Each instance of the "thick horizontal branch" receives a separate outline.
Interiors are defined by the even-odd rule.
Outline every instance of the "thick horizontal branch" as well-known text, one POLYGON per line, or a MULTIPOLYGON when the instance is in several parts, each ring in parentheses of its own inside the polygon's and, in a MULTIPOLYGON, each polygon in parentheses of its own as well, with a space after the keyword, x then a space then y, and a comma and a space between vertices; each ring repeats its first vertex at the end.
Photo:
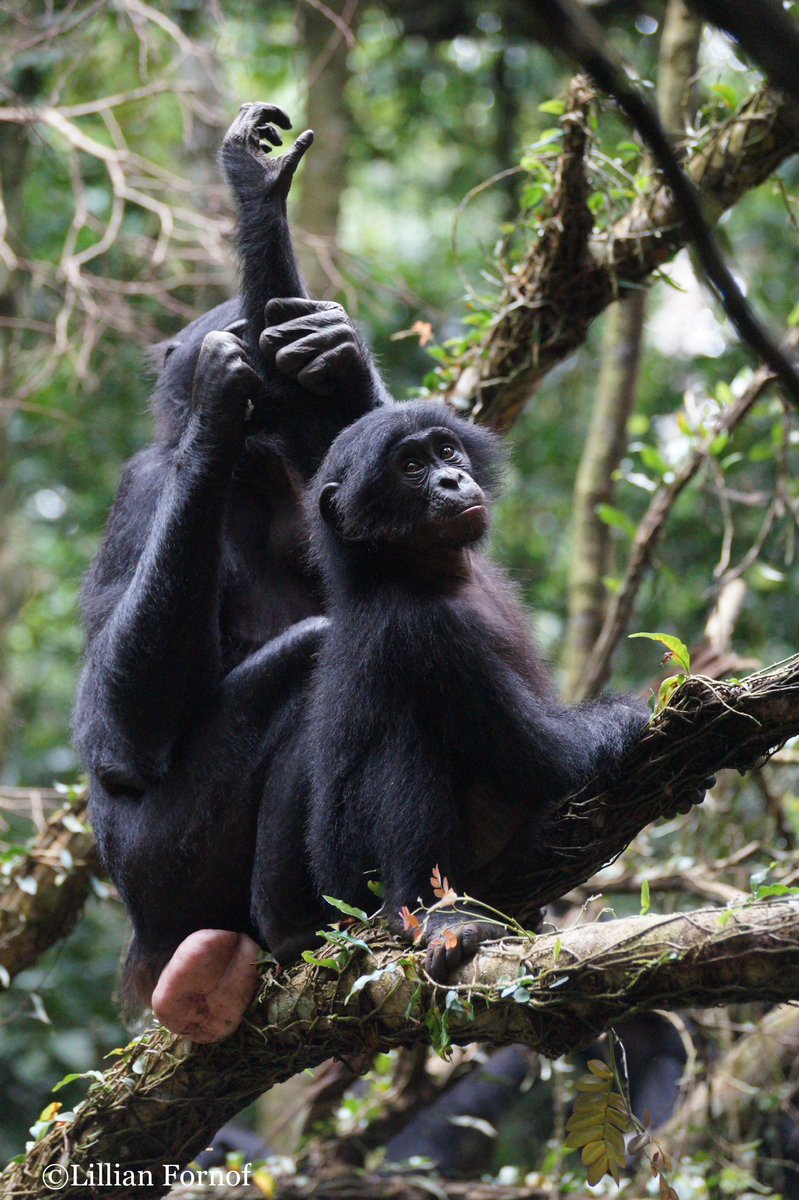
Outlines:
MULTIPOLYGON (((69 1169, 60 1197, 85 1200, 87 1171, 94 1162, 119 1163, 132 1172, 152 1171, 154 1184, 147 1195, 164 1194, 163 1163, 188 1163, 223 1122, 276 1083, 333 1056, 370 1062, 375 1052, 426 1041, 431 1020, 440 1024, 444 991, 420 978, 419 958, 369 930, 370 953, 360 952, 340 973, 303 963, 277 978, 268 978, 253 1014, 230 1039, 212 1046, 193 1048, 161 1030, 144 1035, 91 1089, 71 1121, 55 1125, 19 1164, 12 1164, 0 1178, 0 1194, 38 1200, 49 1195, 41 1173, 55 1162, 69 1169)), ((799 901, 776 901, 738 908, 598 923, 535 939, 511 939, 488 946, 452 981, 469 1011, 450 1009, 447 1016, 451 1042, 525 1043, 552 1057, 585 1044, 630 1009, 715 1006, 744 1000, 780 1001, 799 997, 799 901)), ((114 1188, 116 1200, 142 1195, 139 1183, 114 1188)))
POLYGON ((799 732, 799 656, 738 683, 726 683, 692 676, 673 693, 669 706, 655 718, 622 764, 619 781, 599 789, 595 781, 576 795, 564 799, 552 812, 539 861, 549 864, 525 882, 526 899, 517 910, 522 917, 557 899, 616 858, 648 823, 672 813, 677 798, 700 790, 705 780, 725 768, 749 770, 799 732))
MULTIPOLYGON (((558 270, 561 241, 552 236, 537 239, 509 282, 499 303, 500 315, 452 387, 451 398, 471 406, 480 421, 500 430, 510 428, 546 373, 584 342, 590 323, 628 288, 642 285, 686 243, 687 235, 669 189, 656 176, 652 186, 611 229, 590 239, 578 270, 558 270)), ((766 86, 758 91, 700 147, 687 155, 682 165, 703 197, 707 217, 716 219, 751 189, 766 180, 799 146, 799 104, 766 86)), ((575 221, 582 227, 582 204, 572 213, 569 203, 576 191, 560 190, 552 225, 564 230, 575 221)), ((575 129, 583 121, 583 101, 564 116, 565 159, 574 171, 575 129)))
POLYGON ((29 851, 13 867, 9 875, 0 882, 0 991, 18 973, 33 964, 46 949, 69 934, 79 919, 91 887, 91 878, 99 869, 96 848, 84 802, 63 808, 52 817, 29 851))

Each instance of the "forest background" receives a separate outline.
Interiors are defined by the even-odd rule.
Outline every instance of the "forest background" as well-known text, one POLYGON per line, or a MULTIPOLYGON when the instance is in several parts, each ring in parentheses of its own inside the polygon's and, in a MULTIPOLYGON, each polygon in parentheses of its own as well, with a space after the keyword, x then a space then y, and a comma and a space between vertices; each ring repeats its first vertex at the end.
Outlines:
MULTIPOLYGON (((571 69, 539 43, 530 5, 510 0, 268 3, 117 3, 8 6, 0 17, 0 163, 3 209, 0 213, 0 790, 4 869, 11 873, 25 841, 57 802, 52 788, 81 782, 68 724, 83 642, 76 603, 82 577, 96 549, 124 460, 149 439, 147 348, 235 290, 231 205, 214 162, 219 140, 242 100, 276 101, 317 137, 292 193, 291 217, 312 294, 341 300, 363 329, 397 398, 443 388, 497 316, 504 286, 549 216, 571 69)), ((639 520, 696 454, 702 464, 668 512, 667 537, 642 582, 627 631, 664 630, 705 654, 723 677, 794 654, 799 623, 797 420, 776 389, 765 391, 731 438, 718 434, 717 420, 750 388, 756 362, 698 283, 688 251, 681 251, 646 292, 592 324, 580 351, 554 364, 513 426, 511 467, 492 533, 491 553, 508 567, 535 612, 535 627, 565 694, 577 695, 591 644, 621 580, 639 520), (621 447, 600 496, 590 480, 591 419, 610 396, 621 447), (734 635, 711 645, 706 623, 720 594, 732 600, 734 635)), ((124 1038, 113 997, 125 919, 106 884, 98 878, 84 917, 72 935, 16 978, 2 1001, 0 1156, 17 1153, 60 1076, 93 1068, 124 1038)), ((659 912, 749 891, 752 879, 785 878, 799 831, 795 760, 789 749, 753 777, 724 777, 700 810, 648 829, 627 854, 613 907, 618 914, 640 911, 640 874, 678 882, 657 896, 659 912)), ((779 333, 799 323, 795 157, 722 216, 717 229, 753 304, 779 333)), ((755 94, 763 81, 723 35, 705 28, 681 90, 683 145, 693 155, 755 94)), ((652 185, 652 173, 631 128, 601 99, 591 108, 588 207, 604 232, 652 185)), ((656 97, 664 65, 662 37, 666 3, 592 5, 614 45, 656 97)), ((499 1130, 491 1166, 522 1172, 542 1166, 551 1128, 533 1140, 519 1115, 499 1130)), ((694 1041, 711 1060, 756 1026, 761 1010, 693 1014, 694 1041)), ((646 641, 622 642, 613 667, 614 688, 657 692, 662 649, 646 641)), ((778 1188, 745 1121, 737 1124, 739 1148, 722 1165, 729 1190, 778 1188)), ((772 1079, 764 1106, 790 1108, 792 1079, 772 1079)), ((555 1108, 560 1083, 551 1076, 533 1110, 555 1108)))

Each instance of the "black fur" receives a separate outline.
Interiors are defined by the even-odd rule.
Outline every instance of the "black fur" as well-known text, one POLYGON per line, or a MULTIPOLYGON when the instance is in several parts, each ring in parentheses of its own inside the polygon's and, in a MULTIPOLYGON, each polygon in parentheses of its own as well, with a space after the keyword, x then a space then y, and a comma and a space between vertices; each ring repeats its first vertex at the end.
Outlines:
MULTIPOLYGON (((523 900, 540 861, 540 834, 553 803, 601 771, 615 772, 626 749, 647 724, 646 708, 633 700, 609 699, 568 708, 555 697, 548 674, 528 631, 529 619, 504 573, 473 547, 486 530, 488 500, 495 488, 502 456, 497 439, 438 405, 417 402, 367 414, 338 436, 309 490, 314 555, 323 573, 331 625, 317 665, 304 723, 283 746, 266 781, 271 804, 262 807, 253 886, 253 920, 260 937, 280 959, 293 957, 326 916, 318 897, 328 894, 368 909, 375 907, 367 880, 380 878, 389 924, 400 931, 399 908, 433 901, 430 871, 437 864, 456 888, 511 914, 523 900), (304 856, 301 848, 304 809, 308 814, 304 856)), ((475 950, 481 937, 497 931, 490 922, 459 919, 443 909, 429 925, 431 936, 448 926, 457 933, 457 945, 446 946, 435 935, 428 965, 438 977, 475 950)))
POLYGON ((161 349, 163 364, 153 396, 158 440, 135 457, 126 469, 100 552, 86 580, 82 600, 89 644, 75 714, 75 738, 91 773, 91 814, 104 860, 133 918, 134 938, 129 958, 129 990, 147 1001, 158 973, 180 940, 199 927, 249 929, 250 865, 266 762, 306 678, 324 630, 319 582, 303 555, 302 490, 336 434, 351 420, 388 398, 375 366, 341 306, 305 299, 286 220, 286 198, 295 168, 313 136, 303 133, 287 156, 267 156, 289 119, 273 105, 244 105, 225 140, 220 158, 237 200, 243 296, 209 311, 161 349))

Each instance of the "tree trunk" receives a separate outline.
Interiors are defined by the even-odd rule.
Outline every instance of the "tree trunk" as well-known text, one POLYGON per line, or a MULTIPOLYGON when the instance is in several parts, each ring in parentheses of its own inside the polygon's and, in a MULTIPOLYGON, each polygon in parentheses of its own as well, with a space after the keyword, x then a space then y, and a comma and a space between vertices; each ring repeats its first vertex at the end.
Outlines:
MULTIPOLYGON (((604 579, 611 573, 612 529, 599 515, 600 505, 612 506, 615 489, 612 479, 627 446, 626 427, 635 405, 646 308, 646 292, 637 289, 608 309, 597 395, 577 477, 574 498, 573 547, 569 594, 569 616, 564 659, 570 696, 576 694, 584 666, 603 626, 607 594, 604 579)), ((685 133, 684 106, 690 95, 690 84, 696 70, 702 25, 681 0, 670 0, 666 12, 660 46, 658 77, 658 111, 665 128, 676 141, 685 133)))
POLYGON ((358 0, 327 0, 324 8, 308 2, 301 6, 302 43, 307 53, 307 125, 315 131, 316 140, 303 165, 302 184, 297 213, 301 262, 310 294, 318 299, 332 297, 339 289, 335 260, 342 194, 345 187, 352 123, 346 92, 350 77, 349 56, 357 26, 358 0), (330 12, 339 19, 334 24, 330 12))

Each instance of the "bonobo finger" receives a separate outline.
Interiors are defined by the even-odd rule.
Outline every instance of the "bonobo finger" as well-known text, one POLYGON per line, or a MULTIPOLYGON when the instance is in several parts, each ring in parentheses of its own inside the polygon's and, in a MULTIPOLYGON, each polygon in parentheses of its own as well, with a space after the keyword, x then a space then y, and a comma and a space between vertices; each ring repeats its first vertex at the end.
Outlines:
POLYGON ((354 331, 350 325, 342 321, 337 313, 313 313, 279 324, 273 324, 264 329, 259 338, 259 345, 261 352, 268 360, 272 360, 282 347, 297 346, 305 339, 321 337, 315 346, 308 343, 307 349, 319 352, 347 342, 355 344, 354 331))
POLYGON ((334 391, 341 378, 340 373, 330 365, 335 352, 319 356, 297 373, 296 380, 303 388, 317 396, 325 396, 334 391))
POLYGON ((291 129, 291 121, 287 113, 281 107, 265 102, 245 102, 240 107, 240 115, 252 110, 252 116, 259 123, 269 121, 286 130, 291 129))
MULTIPOLYGON (((297 370, 306 365, 323 353, 334 348, 351 339, 351 333, 347 326, 333 325, 315 331, 305 336, 282 345, 277 351, 275 361, 280 368, 290 371, 297 370)), ((275 339, 273 331, 265 331, 268 335, 266 339, 270 345, 274 345, 275 339)))
POLYGON ((425 963, 425 969, 428 975, 437 983, 446 983, 451 969, 447 961, 447 949, 443 937, 437 937, 430 942, 427 948, 425 963))
POLYGON ((286 154, 283 158, 281 166, 281 175, 293 175, 303 156, 314 140, 314 134, 312 130, 305 130, 297 139, 293 147, 286 154))
POLYGON ((242 317, 225 326, 223 332, 231 333, 240 339, 247 329, 248 322, 246 318, 242 317))
POLYGON ((270 142, 272 146, 281 146, 283 143, 283 139, 273 125, 267 123, 263 124, 259 124, 257 128, 260 137, 270 142))
POLYGON ((247 145, 265 138, 274 144, 280 144, 281 139, 276 131, 267 124, 271 122, 285 129, 291 129, 291 123, 286 113, 278 106, 257 102, 243 104, 223 140, 223 150, 226 145, 247 145), (274 137, 278 137, 278 142, 274 143, 274 137))
POLYGON ((295 318, 312 314, 337 310, 342 314, 344 310, 341 305, 332 301, 321 301, 303 297, 281 297, 268 300, 265 310, 265 325, 270 326, 281 324, 295 318))
POLYGON ((462 949, 462 957, 464 961, 468 960, 474 957, 484 936, 484 934, 479 922, 471 922, 462 926, 459 932, 459 938, 462 949))

